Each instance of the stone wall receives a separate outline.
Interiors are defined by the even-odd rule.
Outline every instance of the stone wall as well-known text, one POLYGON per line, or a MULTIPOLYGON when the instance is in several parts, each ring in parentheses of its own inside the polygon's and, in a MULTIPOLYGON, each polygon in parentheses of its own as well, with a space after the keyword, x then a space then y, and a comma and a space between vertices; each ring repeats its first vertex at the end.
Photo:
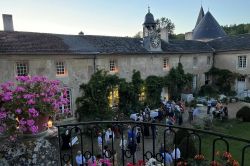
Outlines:
POLYGON ((169 70, 163 68, 163 58, 169 58, 169 67, 176 67, 179 61, 182 63, 185 71, 198 76, 198 87, 204 84, 204 72, 208 71, 211 65, 206 65, 207 57, 212 55, 208 53, 196 54, 153 54, 115 55, 47 55, 1 55, 0 60, 0 71, 2 71, 0 78, 0 83, 10 80, 14 80, 16 74, 16 70, 15 66, 17 61, 27 61, 29 65, 29 75, 44 75, 52 79, 58 79, 62 81, 65 86, 70 88, 72 92, 72 109, 75 110, 76 108, 75 103, 75 99, 82 94, 80 93, 79 86, 83 83, 87 83, 91 77, 95 69, 103 69, 109 71, 110 64, 110 60, 115 60, 117 67, 117 73, 116 73, 119 77, 124 78, 128 81, 131 81, 132 74, 134 69, 140 71, 143 79, 151 75, 163 76, 167 74, 169 70), (65 64, 67 75, 58 77, 56 74, 56 68, 55 63, 58 61, 63 61, 65 64), (194 55, 199 60, 196 67, 193 66, 193 59, 194 55))

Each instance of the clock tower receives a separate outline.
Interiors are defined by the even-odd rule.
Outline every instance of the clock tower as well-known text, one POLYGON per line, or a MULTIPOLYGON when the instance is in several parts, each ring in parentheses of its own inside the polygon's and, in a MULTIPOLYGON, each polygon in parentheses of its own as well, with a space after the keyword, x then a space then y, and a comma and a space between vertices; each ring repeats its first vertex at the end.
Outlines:
POLYGON ((143 24, 143 42, 144 48, 148 50, 149 51, 153 51, 151 52, 158 51, 162 51, 161 48, 161 42, 160 35, 157 33, 156 28, 156 23, 154 19, 154 17, 152 13, 150 13, 150 9, 148 6, 148 12, 145 17, 145 20, 143 24))

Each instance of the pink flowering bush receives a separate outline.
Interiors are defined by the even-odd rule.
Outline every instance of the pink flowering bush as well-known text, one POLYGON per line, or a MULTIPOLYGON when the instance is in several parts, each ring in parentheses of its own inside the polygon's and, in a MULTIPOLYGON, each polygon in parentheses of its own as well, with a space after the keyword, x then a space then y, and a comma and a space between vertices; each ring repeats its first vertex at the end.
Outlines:
POLYGON ((41 76, 32 76, 34 77, 26 76, 16 76, 16 82, 7 82, 0 85, 0 133, 9 135, 13 137, 15 135, 19 133, 27 132, 31 132, 35 135, 39 130, 39 126, 35 123, 40 120, 41 116, 52 116, 58 111, 60 106, 68 103, 66 91, 66 89, 64 89, 60 86, 60 82, 57 80, 50 80, 45 77, 41 76))

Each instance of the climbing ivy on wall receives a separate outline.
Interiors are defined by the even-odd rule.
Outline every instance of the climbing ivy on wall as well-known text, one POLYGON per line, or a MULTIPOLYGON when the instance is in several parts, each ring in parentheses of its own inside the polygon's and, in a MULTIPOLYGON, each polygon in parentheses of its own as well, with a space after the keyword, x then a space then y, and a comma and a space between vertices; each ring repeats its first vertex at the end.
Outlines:
POLYGON ((221 69, 213 67, 205 74, 212 76, 212 80, 211 84, 212 88, 213 88, 220 93, 222 93, 226 95, 232 95, 236 93, 232 90, 232 87, 234 84, 236 78, 241 76, 239 75, 241 74, 231 72, 231 71, 225 69, 221 69))

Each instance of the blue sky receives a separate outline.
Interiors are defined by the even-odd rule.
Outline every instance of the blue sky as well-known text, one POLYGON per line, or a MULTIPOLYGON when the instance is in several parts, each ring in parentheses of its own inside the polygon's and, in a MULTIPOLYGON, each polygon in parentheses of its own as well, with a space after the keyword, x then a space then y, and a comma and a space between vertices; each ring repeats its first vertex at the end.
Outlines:
MULTIPOLYGON (((13 14, 14 28, 17 31, 25 31, 68 34, 77 34, 82 30, 85 34, 94 35, 130 36, 134 36, 137 32, 142 30, 142 24, 144 20, 144 17, 147 12, 147 6, 150 5, 151 9, 151 13, 153 13, 155 18, 166 17, 171 19, 176 26, 175 33, 184 33, 193 29, 201 6, 201 0, 0 0, 0 13, 13 14)), ((202 4, 205 11, 209 10, 221 25, 231 24, 250 23, 250 14, 249 10, 250 2, 249 0, 203 0, 202 4)), ((2 31, 3 27, 1 22, 0 28, 2 31)))

